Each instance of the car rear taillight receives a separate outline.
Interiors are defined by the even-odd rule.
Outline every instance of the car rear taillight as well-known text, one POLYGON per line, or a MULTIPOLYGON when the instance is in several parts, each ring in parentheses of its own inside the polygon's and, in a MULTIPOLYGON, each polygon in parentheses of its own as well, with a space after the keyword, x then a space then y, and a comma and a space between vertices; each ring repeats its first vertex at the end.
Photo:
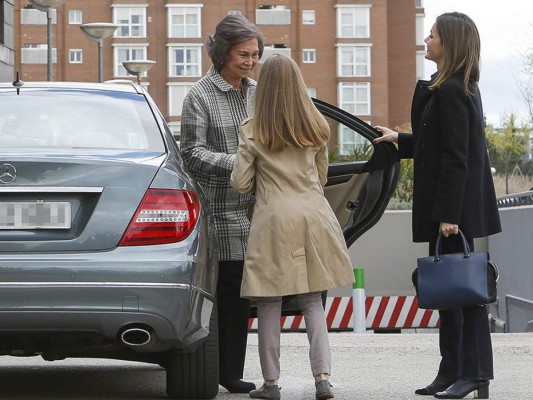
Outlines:
POLYGON ((157 189, 149 189, 143 199, 121 240, 119 246, 151 245, 178 242, 188 237, 192 231, 197 221, 199 212, 199 204, 197 194, 191 191, 179 190, 157 189))

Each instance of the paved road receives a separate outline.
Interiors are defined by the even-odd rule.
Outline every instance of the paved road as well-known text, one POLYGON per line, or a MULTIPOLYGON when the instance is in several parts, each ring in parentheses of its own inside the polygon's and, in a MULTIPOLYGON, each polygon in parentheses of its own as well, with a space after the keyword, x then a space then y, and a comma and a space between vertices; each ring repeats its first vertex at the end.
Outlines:
MULTIPOLYGON (((332 379, 336 400, 369 399, 381 400, 398 399, 429 399, 413 394, 414 389, 431 381, 435 375, 438 358, 437 334, 368 334, 330 333, 334 369, 332 379)), ((54 400, 72 399, 81 400, 105 400, 165 399, 165 373, 161 368, 144 364, 104 360, 86 360, 74 359, 50 363, 36 357, 24 358, 0 357, 0 399, 19 400, 39 399, 54 400)), ((493 334, 493 341, 496 379, 491 386, 491 400, 533 400, 533 333, 525 334, 493 334)), ((280 382, 282 389, 282 398, 288 400, 314 400, 313 381, 309 370, 307 337, 301 333, 283 333, 282 338, 282 375, 280 382)), ((245 375, 258 384, 262 382, 257 353, 257 336, 252 333, 249 337, 249 350, 245 375)), ((217 400, 246 399, 247 395, 230 394, 221 388, 217 400)))

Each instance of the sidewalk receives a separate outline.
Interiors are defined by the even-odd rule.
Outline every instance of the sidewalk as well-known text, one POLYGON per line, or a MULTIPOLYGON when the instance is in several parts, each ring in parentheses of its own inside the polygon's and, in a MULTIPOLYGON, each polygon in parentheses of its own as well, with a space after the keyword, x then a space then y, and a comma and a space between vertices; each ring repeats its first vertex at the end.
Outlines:
MULTIPOLYGON (((333 368, 331 380, 334 387, 335 399, 340 400, 367 399, 383 400, 394 399, 432 399, 432 396, 416 396, 414 390, 431 382, 435 376, 439 360, 438 345, 438 335, 434 333, 403 334, 355 334, 348 332, 330 334, 333 368)), ((490 385, 490 400, 531 400, 533 396, 533 332, 524 334, 493 334, 495 379, 490 385)), ((291 400, 303 400, 314 399, 314 387, 309 366, 307 336, 302 333, 282 333, 281 375, 282 399, 291 400)), ((257 347, 257 335, 253 333, 249 335, 245 378, 258 384, 262 384, 257 347)), ((218 399, 230 399, 249 398, 248 395, 228 394, 222 387, 218 399)), ((466 397, 473 398, 473 394, 466 397)))

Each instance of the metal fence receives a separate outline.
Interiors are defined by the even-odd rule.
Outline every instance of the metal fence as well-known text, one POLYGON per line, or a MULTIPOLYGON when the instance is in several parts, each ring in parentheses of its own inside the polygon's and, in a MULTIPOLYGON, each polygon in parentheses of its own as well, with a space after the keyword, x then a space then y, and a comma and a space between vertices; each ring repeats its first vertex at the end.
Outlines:
POLYGON ((518 206, 533 205, 533 191, 523 192, 519 193, 511 194, 498 198, 497 203, 499 208, 515 207, 518 206))
POLYGON ((505 332, 526 332, 531 331, 533 324, 533 320, 530 319, 533 311, 533 301, 508 294, 505 298, 506 304, 506 317, 505 332))

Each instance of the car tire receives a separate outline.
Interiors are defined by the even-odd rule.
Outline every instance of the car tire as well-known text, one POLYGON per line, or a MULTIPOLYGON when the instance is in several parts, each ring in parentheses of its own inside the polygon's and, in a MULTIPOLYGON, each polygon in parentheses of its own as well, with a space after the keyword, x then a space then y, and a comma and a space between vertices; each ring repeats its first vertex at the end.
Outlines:
POLYGON ((218 342, 218 325, 216 308, 215 304, 210 320, 209 333, 204 343, 195 351, 191 353, 184 353, 177 350, 171 350, 169 353, 168 363, 166 365, 166 388, 167 396, 172 399, 214 399, 218 394, 219 389, 218 342))

